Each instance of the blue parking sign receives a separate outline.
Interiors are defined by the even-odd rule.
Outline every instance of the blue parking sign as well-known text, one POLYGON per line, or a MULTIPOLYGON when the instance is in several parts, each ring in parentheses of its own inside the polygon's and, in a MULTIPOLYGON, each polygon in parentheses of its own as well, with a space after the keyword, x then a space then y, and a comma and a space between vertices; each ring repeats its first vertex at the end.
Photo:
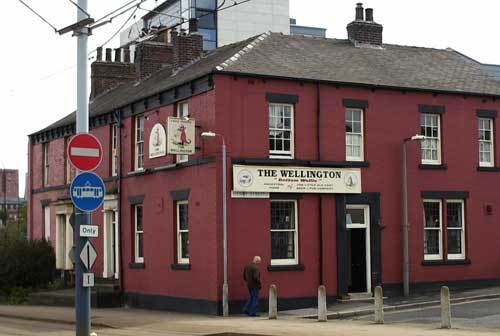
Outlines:
POLYGON ((75 177, 72 182, 70 188, 70 197, 75 207, 85 212, 92 212, 99 208, 103 203, 105 192, 105 186, 103 181, 97 174, 90 172, 84 172, 75 177))

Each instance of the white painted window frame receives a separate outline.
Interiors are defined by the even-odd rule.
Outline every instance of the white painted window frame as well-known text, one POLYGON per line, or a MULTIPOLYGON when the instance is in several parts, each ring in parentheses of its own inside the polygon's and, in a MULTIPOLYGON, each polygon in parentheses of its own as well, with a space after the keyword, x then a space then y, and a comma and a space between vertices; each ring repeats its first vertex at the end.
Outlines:
POLYGON ((439 254, 426 254, 424 249, 424 260, 443 260, 443 231, 442 233, 443 227, 443 201, 440 199, 423 199, 423 205, 426 203, 439 203, 439 228, 426 228, 425 207, 423 207, 423 223, 424 235, 423 237, 425 245, 425 230, 438 230, 439 232, 438 240, 439 248, 439 254))
POLYGON ((144 241, 144 209, 142 204, 136 204, 138 205, 134 205, 134 259, 135 263, 144 263, 144 255, 143 256, 139 256, 139 237, 143 238, 142 239, 143 253, 144 254, 144 246, 145 248, 144 241), (142 230, 138 230, 138 208, 141 208, 142 218, 141 217, 142 223, 142 230))
POLYGON ((478 123, 478 135, 479 167, 494 167, 495 160, 495 156, 494 154, 495 150, 494 141, 495 137, 494 130, 494 118, 479 118, 478 123), (481 161, 481 144, 486 144, 486 143, 490 144, 490 161, 481 161), (491 139, 489 140, 482 139, 480 135, 481 131, 487 131, 491 132, 491 139), (483 128, 481 124, 488 121, 490 127, 489 129, 483 128))
MULTIPOLYGON (((440 165, 442 160, 442 151, 441 146, 442 148, 441 121, 441 114, 422 113, 420 117, 426 117, 424 116, 432 117, 437 119, 437 131, 438 137, 430 137, 422 133, 426 138, 422 141, 421 148, 421 163, 424 164, 436 165, 440 165), (433 149, 425 147, 426 141, 430 141, 432 140, 437 141, 437 160, 424 159, 424 150, 433 149)), ((428 126, 426 124, 422 125, 422 120, 420 120, 420 127, 424 126, 424 127, 428 126)))
POLYGON ((50 205, 45 205, 43 208, 44 217, 43 218, 44 235, 44 239, 47 241, 50 241, 50 231, 51 227, 50 216, 50 205))
MULTIPOLYGON (((360 123, 361 123, 360 127, 360 132, 347 132, 347 129, 346 131, 345 138, 346 144, 345 142, 346 148, 346 161, 364 161, 364 110, 359 108, 347 108, 346 107, 345 112, 356 112, 360 114, 360 123), (348 140, 348 136, 356 136, 360 137, 360 145, 359 143, 360 151, 360 156, 348 156, 347 153, 348 140)), ((345 122, 346 124, 348 120, 346 118, 345 122)), ((351 143, 350 146, 354 146, 351 143)), ((352 121, 354 120, 350 120, 348 121, 352 121)))
POLYGON ((294 203, 294 214, 295 226, 294 230, 286 229, 272 229, 272 223, 270 223, 270 234, 273 232, 289 232, 294 231, 294 247, 295 253, 294 258, 288 259, 271 259, 271 265, 298 265, 299 261, 299 231, 298 226, 299 228, 298 213, 298 200, 286 200, 274 199, 270 201, 272 207, 272 203, 294 203))
POLYGON ((145 119, 144 115, 140 115, 135 117, 134 138, 135 142, 134 165, 134 171, 142 171, 144 168, 144 123, 145 119))
POLYGON ((118 174, 118 133, 119 133, 118 129, 118 125, 119 124, 115 123, 111 125, 111 175, 113 176, 117 176, 118 174))
POLYGON ((269 145, 270 131, 290 131, 290 151, 280 150, 273 150, 269 148, 269 158, 290 159, 294 159, 294 152, 295 144, 294 146, 295 130, 294 132, 295 107, 293 104, 279 103, 269 103, 268 110, 268 120, 270 119, 271 109, 275 106, 281 106, 285 107, 286 106, 290 107, 290 128, 289 130, 283 127, 281 128, 271 128, 271 124, 269 123, 268 143, 269 145))
POLYGON ((182 201, 177 201, 176 204, 176 213, 177 235, 177 263, 180 264, 189 264, 191 259, 187 258, 183 258, 182 255, 182 233, 187 233, 189 237, 189 202, 186 200, 182 201), (187 205, 188 209, 188 229, 186 230, 181 230, 180 225, 180 210, 179 212, 180 205, 187 205))
MULTIPOLYGON (((465 216, 465 204, 464 200, 446 200, 447 206, 449 205, 447 204, 454 203, 461 204, 461 214, 462 218, 461 223, 462 223, 461 232, 461 245, 462 249, 460 254, 447 254, 447 259, 452 260, 464 260, 465 258, 466 245, 465 232, 466 227, 465 216)), ((458 228, 450 228, 448 225, 448 218, 447 220, 447 240, 448 238, 448 232, 451 230, 458 230, 458 228)))
MULTIPOLYGON (((178 118, 188 118, 189 116, 189 103, 186 101, 177 104, 177 109, 176 113, 178 118)), ((176 163, 181 163, 186 162, 189 160, 189 156, 184 154, 178 154, 180 155, 176 155, 176 163)))
POLYGON ((104 223, 103 244, 103 277, 108 278, 112 276, 116 279, 120 278, 119 277, 119 250, 120 240, 118 235, 119 233, 118 224, 119 226, 118 218, 118 214, 117 209, 112 209, 108 210, 103 210, 104 223), (112 240, 111 231, 113 227, 113 215, 114 217, 114 236, 116 240, 114 250, 115 260, 113 260, 114 266, 114 272, 111 272, 108 267, 110 262, 109 257, 110 257, 109 244, 112 240))
POLYGON ((65 150, 64 154, 65 160, 65 182, 66 184, 70 184, 72 180, 71 171, 71 164, 68 152, 69 142, 70 138, 66 138, 65 145, 65 150))
POLYGON ((364 223, 358 223, 346 224, 346 229, 365 229, 365 247, 366 251, 365 254, 366 262, 365 260, 366 266, 366 281, 367 293, 371 293, 371 243, 370 220, 370 209, 369 205, 351 204, 346 205, 346 209, 362 209, 364 212, 364 223))
POLYGON ((43 154, 42 152, 43 158, 43 185, 48 187, 49 183, 49 176, 50 162, 49 158, 50 152, 50 143, 48 142, 43 144, 43 154))

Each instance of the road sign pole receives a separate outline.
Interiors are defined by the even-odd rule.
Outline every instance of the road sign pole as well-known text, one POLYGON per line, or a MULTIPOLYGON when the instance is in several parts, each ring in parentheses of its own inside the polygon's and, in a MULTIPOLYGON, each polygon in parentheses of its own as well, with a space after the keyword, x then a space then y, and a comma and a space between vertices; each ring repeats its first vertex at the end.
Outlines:
MULTIPOLYGON (((74 32, 77 36, 77 97, 76 130, 77 133, 87 133, 89 129, 89 122, 88 93, 87 82, 88 78, 87 57, 87 43, 89 32, 88 28, 82 28, 74 32)), ((76 258, 75 304, 76 318, 76 336, 89 336, 90 332, 90 287, 83 287, 83 274, 86 271, 80 258, 76 258)), ((78 256, 87 240, 87 238, 80 237, 80 225, 91 225, 91 215, 75 208, 75 224, 76 252, 78 256)), ((78 22, 86 18, 84 11, 87 12, 87 0, 78 0, 77 21, 78 22)))

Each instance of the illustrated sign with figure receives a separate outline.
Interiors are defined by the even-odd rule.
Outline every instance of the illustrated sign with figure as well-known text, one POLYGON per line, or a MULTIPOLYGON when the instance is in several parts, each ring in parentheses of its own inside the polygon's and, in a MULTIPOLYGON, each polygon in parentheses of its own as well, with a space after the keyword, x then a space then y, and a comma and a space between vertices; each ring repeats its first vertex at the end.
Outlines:
POLYGON ((172 117, 168 117, 168 128, 167 151, 168 154, 191 155, 195 153, 195 120, 191 119, 180 118, 172 117))
POLYGON ((91 172, 85 172, 75 177, 72 182, 70 188, 70 196, 73 203, 76 207, 82 211, 88 212, 92 212, 101 206, 104 200, 105 190, 105 186, 103 180, 97 175, 91 172))
POLYGON ((150 136, 149 145, 149 158, 155 158, 167 155, 166 154, 166 134, 163 125, 158 123, 153 126, 150 136))

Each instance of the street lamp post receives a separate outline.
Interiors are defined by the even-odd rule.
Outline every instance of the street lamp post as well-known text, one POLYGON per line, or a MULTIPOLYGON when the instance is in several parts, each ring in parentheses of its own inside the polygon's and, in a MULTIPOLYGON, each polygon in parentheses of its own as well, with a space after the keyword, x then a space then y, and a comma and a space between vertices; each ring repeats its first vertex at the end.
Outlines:
POLYGON ((425 136, 421 135, 415 135, 408 138, 403 139, 402 156, 402 171, 403 181, 402 185, 403 221, 403 263, 402 267, 403 271, 403 288, 404 296, 409 296, 409 241, 408 237, 409 235, 408 214, 407 175, 407 148, 406 144, 410 141, 420 141, 425 139, 425 136))
POLYGON ((220 136, 222 139, 222 182, 223 214, 223 272, 224 276, 222 293, 223 295, 223 316, 226 317, 229 315, 228 302, 228 269, 227 271, 228 265, 227 240, 227 154, 225 140, 223 135, 217 134, 213 132, 209 131, 210 132, 204 132, 200 135, 203 137, 213 137, 220 136))

